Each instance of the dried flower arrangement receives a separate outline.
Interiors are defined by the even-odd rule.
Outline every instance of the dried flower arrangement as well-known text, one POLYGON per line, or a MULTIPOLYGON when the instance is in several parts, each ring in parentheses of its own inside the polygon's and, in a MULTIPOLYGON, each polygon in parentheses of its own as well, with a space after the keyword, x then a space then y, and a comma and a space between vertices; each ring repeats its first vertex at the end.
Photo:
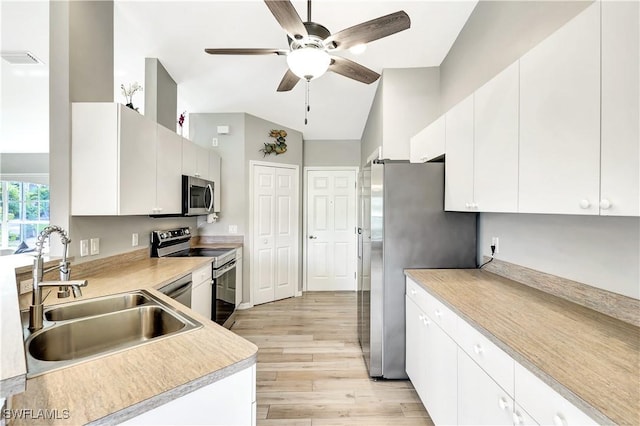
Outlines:
POLYGON ((142 92, 144 88, 137 82, 135 82, 129 85, 126 89, 124 84, 121 84, 121 90, 127 102, 126 106, 138 112, 138 108, 134 107, 132 102, 132 98, 135 93, 139 91, 142 92))

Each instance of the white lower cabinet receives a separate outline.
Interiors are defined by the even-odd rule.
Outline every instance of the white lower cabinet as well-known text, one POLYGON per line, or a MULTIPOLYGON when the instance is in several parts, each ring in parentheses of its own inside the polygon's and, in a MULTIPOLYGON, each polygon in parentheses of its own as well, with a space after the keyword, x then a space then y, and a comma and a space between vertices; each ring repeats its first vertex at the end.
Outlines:
POLYGON ((515 384, 516 398, 520 405, 540 424, 562 426, 580 425, 584 426, 589 425, 595 425, 599 424, 592 419, 520 364, 516 363, 515 368, 515 384))
POLYGON ((211 319, 212 299, 212 267, 210 263, 205 266, 197 270, 192 273, 192 280, 193 284, 191 302, 191 309, 208 318, 211 319))
POLYGON ((122 423, 128 425, 175 425, 179 424, 200 425, 243 426, 256 425, 255 406, 255 365, 194 391, 128 420, 122 423))
POLYGON ((595 421, 518 363, 509 355, 414 281, 407 277, 406 282, 406 371, 422 402, 436 425, 556 425, 560 426, 581 425, 596 425, 595 421), (450 321, 449 316, 454 316, 455 321, 450 321))
POLYGON ((463 351, 459 349, 458 354, 458 424, 465 425, 512 425, 514 401, 502 388, 463 351))

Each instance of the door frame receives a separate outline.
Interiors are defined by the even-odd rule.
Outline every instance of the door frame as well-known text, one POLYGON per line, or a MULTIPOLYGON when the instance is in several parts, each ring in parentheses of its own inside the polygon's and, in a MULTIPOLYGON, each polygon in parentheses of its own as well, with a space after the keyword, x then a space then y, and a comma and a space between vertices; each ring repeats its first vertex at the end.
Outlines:
MULTIPOLYGON (((249 190, 249 210, 248 237, 245 241, 245 245, 248 249, 243 257, 249 256, 249 285, 250 289, 249 294, 249 307, 254 307, 254 284, 255 278, 253 251, 254 213, 254 202, 253 198, 254 194, 254 172, 255 166, 260 166, 291 169, 295 171, 296 184, 300 185, 299 166, 295 164, 280 163, 250 160, 249 163, 249 180, 248 184, 249 190)), ((301 188, 298 185, 298 190, 295 194, 295 204, 298 210, 298 226, 296 230, 297 234, 295 248, 297 258, 300 259, 300 225, 299 221, 300 209, 300 192, 301 188)), ((297 267, 297 288, 294 289, 294 297, 302 295, 299 289, 299 278, 300 274, 299 267, 297 267)))
MULTIPOLYGON (((302 265, 303 271, 302 275, 303 285, 303 292, 307 292, 307 276, 308 268, 307 263, 308 249, 307 245, 308 237, 308 212, 309 196, 307 188, 309 179, 308 174, 309 171, 353 171, 355 174, 355 185, 356 208, 354 211, 354 220, 356 225, 356 229, 354 229, 354 235, 356 235, 357 228, 358 196, 358 176, 360 167, 356 166, 346 167, 334 167, 310 166, 303 169, 303 224, 302 223, 303 257, 302 265)), ((356 252, 356 269, 356 284, 358 279, 357 272, 357 236, 356 238, 355 250, 356 252)))

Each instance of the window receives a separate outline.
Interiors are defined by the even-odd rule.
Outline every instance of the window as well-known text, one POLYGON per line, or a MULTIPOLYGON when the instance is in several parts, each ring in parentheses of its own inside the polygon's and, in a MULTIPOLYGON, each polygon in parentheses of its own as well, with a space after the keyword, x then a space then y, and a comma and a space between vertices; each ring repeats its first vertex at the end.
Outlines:
POLYGON ((34 248, 39 232, 49 224, 49 186, 45 185, 26 182, 6 181, 1 181, 0 190, 0 213, 1 217, 0 238, 2 248, 15 248, 24 241, 29 247, 34 248))

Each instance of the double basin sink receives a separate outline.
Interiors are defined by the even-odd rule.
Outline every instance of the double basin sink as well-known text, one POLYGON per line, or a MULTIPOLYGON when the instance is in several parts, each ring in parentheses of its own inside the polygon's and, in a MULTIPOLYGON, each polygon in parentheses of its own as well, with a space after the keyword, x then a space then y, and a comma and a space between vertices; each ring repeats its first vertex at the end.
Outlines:
POLYGON ((27 377, 33 377, 49 371, 62 368, 131 348, 201 327, 202 324, 144 290, 130 292, 62 304, 44 309, 44 328, 33 333, 28 332, 28 312, 23 313, 27 367, 27 377))

